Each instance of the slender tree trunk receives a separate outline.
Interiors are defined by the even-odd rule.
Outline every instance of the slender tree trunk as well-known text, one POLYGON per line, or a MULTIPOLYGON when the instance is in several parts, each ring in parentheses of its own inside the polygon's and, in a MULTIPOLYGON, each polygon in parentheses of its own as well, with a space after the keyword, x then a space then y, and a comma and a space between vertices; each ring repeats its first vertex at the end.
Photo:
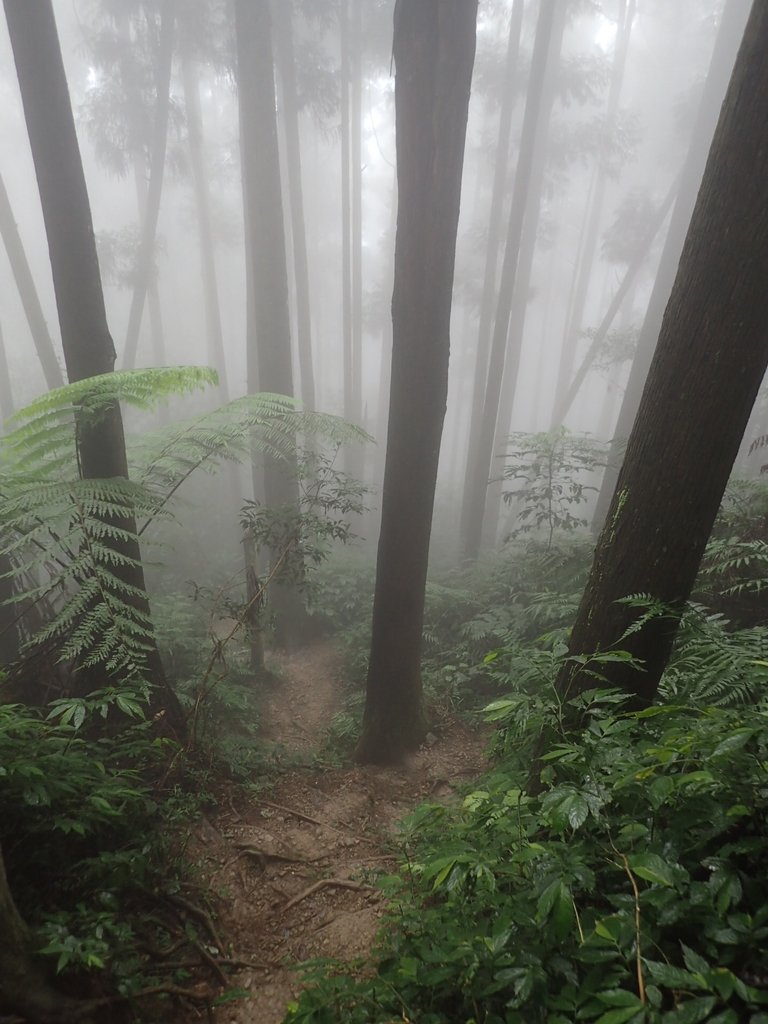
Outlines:
POLYGON ((658 337, 664 311, 671 291, 714 130, 749 10, 749 0, 727 0, 695 122, 690 146, 681 171, 680 186, 642 328, 615 430, 609 459, 598 499, 594 522, 596 530, 601 527, 614 491, 622 457, 621 453, 634 421, 658 337))
POLYGON ((470 85, 475 49, 476 0, 397 0, 394 18, 394 50, 399 200, 393 302, 393 350, 391 399, 371 646, 363 729, 356 755, 361 762, 395 761, 422 741, 426 728, 422 707, 420 667, 425 587, 436 478, 448 383, 449 333, 455 252, 470 85))
MULTIPOLYGON (((286 249, 276 116, 276 100, 269 0, 235 0, 238 91, 244 193, 246 206, 246 241, 256 345, 256 359, 249 353, 249 374, 257 372, 259 390, 287 395, 293 395, 293 381, 286 249)), ((263 469, 263 493, 265 503, 272 508, 295 507, 298 499, 295 464, 266 457, 263 469)), ((272 585, 271 596, 277 619, 277 639, 284 644, 296 642, 300 613, 298 595, 294 590, 276 583, 272 585)), ((256 384, 249 375, 249 389, 256 384)))
POLYGON ((216 368, 219 376, 219 387, 222 399, 227 402, 230 397, 225 356, 215 257, 215 246, 211 222, 210 197, 205 162, 203 130, 198 81, 192 59, 186 54, 182 54, 181 63, 190 157, 200 244, 202 285, 205 310, 208 359, 210 364, 216 368))
MULTIPOLYGON (((375 441, 373 482, 376 489, 382 486, 385 464, 391 376, 392 348, 392 322, 391 314, 385 317, 381 327, 381 343, 378 381, 379 387, 376 428, 374 434, 375 441)), ((398 204, 397 181, 395 176, 390 203, 390 219, 384 244, 384 263, 385 268, 382 287, 385 293, 391 294, 394 280, 394 262, 398 204)))
MULTIPOLYGON (((690 593, 768 361, 768 163, 768 4, 754 3, 717 126, 658 341, 612 503, 597 545, 594 563, 572 632, 570 654, 579 655, 622 647, 642 663, 642 671, 621 661, 597 666, 609 685, 623 689, 641 705, 653 700, 677 630, 678 615, 690 593), (635 593, 648 593, 665 604, 671 614, 650 619, 641 629, 625 634, 638 613, 619 600, 635 593)), ((557 680, 561 695, 596 685, 593 676, 569 660, 557 680)))
MULTIPOLYGON (((490 478, 485 504, 482 536, 487 544, 495 545, 502 502, 501 469, 505 456, 513 409, 531 291, 531 284, 543 193, 547 150, 548 131, 543 129, 536 140, 523 229, 517 261, 501 383, 491 451, 490 478)), ((559 56, 559 49, 551 54, 550 73, 546 76, 540 110, 540 123, 548 128, 555 97, 555 82, 554 63, 559 56)), ((558 30, 562 39, 563 24, 558 30)))
POLYGON ((0 231, 28 324, 36 351, 48 388, 52 389, 62 386, 64 379, 55 352, 54 347, 43 312, 17 225, 15 221, 5 185, 0 176, 0 231))
POLYGON ((282 85, 284 125, 287 158, 286 165, 291 222, 296 300, 296 327, 302 400, 305 408, 311 410, 316 408, 315 384, 312 345, 312 332, 309 275, 302 173, 302 161, 291 6, 287 0, 272 0, 272 11, 280 77, 282 85))
MULTIPOLYGON (((571 378, 577 348, 583 325, 587 297, 593 274, 600 226, 602 219, 608 173, 606 154, 598 154, 595 185, 589 200, 589 212, 583 251, 580 258, 575 287, 573 306, 563 343, 561 358, 559 362, 555 398, 555 408, 559 407, 571 378)), ((616 43, 606 111, 605 124, 606 142, 610 141, 615 129, 633 21, 635 16, 636 0, 618 0, 616 43)), ((561 425, 553 421, 551 428, 556 429, 561 425)))
MULTIPOLYGON (((40 195, 47 236, 67 373, 71 383, 114 370, 115 350, 107 322, 89 201, 51 0, 38 0, 33 4, 4 0, 5 8, 40 195)), ((82 476, 87 479, 128 477, 122 418, 118 402, 106 409, 97 424, 78 424, 78 452, 82 476)), ((116 523, 131 535, 123 541, 108 541, 127 563, 111 567, 132 590, 136 607, 149 618, 150 612, 135 521, 127 518, 116 523)), ((175 694, 167 682, 157 647, 153 640, 147 655, 147 668, 170 727, 182 738, 186 730, 185 718, 175 694)))
POLYGON ((637 276, 645 261, 656 237, 661 229, 680 190, 680 178, 676 178, 652 220, 633 260, 628 266, 622 279, 578 369, 574 375, 559 405, 554 409, 551 429, 556 429, 556 425, 562 425, 615 318, 636 281, 637 276))
MULTIPOLYGON (((164 323, 156 275, 152 272, 148 284, 147 297, 149 312, 153 360, 157 366, 167 366, 164 323)), ((134 155, 133 167, 137 201, 137 206, 140 224, 145 223, 147 200, 147 184, 143 166, 144 161, 142 152, 137 151, 134 155)))
MULTIPOLYGON (((362 0, 351 0, 350 39, 350 149, 351 171, 351 306, 352 360, 352 392, 350 398, 350 420, 357 425, 364 425, 363 396, 362 392, 363 370, 362 193, 362 0)), ((362 444, 350 445, 350 473, 357 478, 362 478, 364 450, 362 444)))
POLYGON ((156 77, 156 104, 153 131, 150 177, 137 262, 137 276, 130 309, 123 356, 123 366, 129 369, 135 367, 139 335, 149 283, 152 277, 157 229, 165 168, 170 100, 170 84, 174 44, 175 0, 163 0, 156 77))
POLYGON ((507 181, 512 119, 517 94, 515 83, 518 69, 520 41, 525 4, 523 0, 515 0, 511 13, 499 124, 499 134, 496 152, 487 239, 484 276, 479 319, 469 425, 460 526, 461 543, 464 548, 471 521, 476 512, 476 504, 470 482, 473 478, 473 459, 479 449, 482 427, 484 398, 487 381, 494 303, 497 289, 498 259, 502 241, 503 210, 507 181))
POLYGON ((462 540, 464 559, 474 560, 479 555, 487 487, 491 469, 493 449, 511 308, 518 266, 518 258, 525 214, 537 150, 546 134, 547 124, 543 116, 546 80, 551 76, 558 61, 565 21, 565 4, 550 0, 541 0, 516 173, 490 353, 480 434, 469 456, 466 500, 467 504, 462 540))

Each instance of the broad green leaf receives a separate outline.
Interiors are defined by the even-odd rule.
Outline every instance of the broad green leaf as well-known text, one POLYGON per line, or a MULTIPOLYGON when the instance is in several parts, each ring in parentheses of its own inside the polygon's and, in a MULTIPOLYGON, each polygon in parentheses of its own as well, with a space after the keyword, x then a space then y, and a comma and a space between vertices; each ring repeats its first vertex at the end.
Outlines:
POLYGON ((628 856, 629 863, 632 870, 637 876, 654 884, 669 886, 674 884, 672 871, 669 864, 656 853, 638 853, 628 856))

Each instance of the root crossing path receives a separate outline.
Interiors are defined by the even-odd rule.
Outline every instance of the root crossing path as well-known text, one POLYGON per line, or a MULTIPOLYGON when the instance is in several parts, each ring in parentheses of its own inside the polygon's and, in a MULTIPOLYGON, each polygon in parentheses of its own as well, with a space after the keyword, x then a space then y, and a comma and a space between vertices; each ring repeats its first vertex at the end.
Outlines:
POLYGON ((216 1008, 210 1018, 219 1024, 278 1024, 303 984, 296 965, 318 956, 351 960, 368 957, 384 909, 382 896, 374 884, 377 873, 395 871, 404 858, 398 850, 397 822, 424 799, 451 800, 457 788, 484 771, 486 736, 456 721, 445 722, 424 748, 401 767, 330 767, 314 755, 321 753, 332 718, 341 705, 340 658, 329 645, 319 644, 282 659, 277 667, 281 681, 270 685, 265 714, 265 736, 288 766, 273 785, 246 802, 222 802, 218 815, 205 821, 196 832, 190 852, 215 896, 221 934, 243 966, 229 980, 231 989, 242 989, 248 995, 216 1008))

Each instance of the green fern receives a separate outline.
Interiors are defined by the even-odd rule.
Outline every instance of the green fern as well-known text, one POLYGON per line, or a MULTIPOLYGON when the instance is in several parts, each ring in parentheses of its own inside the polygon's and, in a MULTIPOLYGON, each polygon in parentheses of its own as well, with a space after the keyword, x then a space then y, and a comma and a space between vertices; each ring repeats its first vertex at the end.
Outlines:
POLYGON ((666 703, 686 702, 698 707, 735 707, 754 702, 766 694, 768 679, 764 662, 768 656, 768 628, 761 627, 732 631, 728 628, 729 624, 723 616, 708 614, 701 606, 691 605, 683 617, 672 657, 662 680, 661 695, 666 703))
POLYGON ((146 654, 152 642, 152 625, 142 605, 142 593, 125 581, 125 569, 139 564, 119 550, 126 540, 138 540, 149 524, 173 517, 169 500, 196 469, 214 470, 222 461, 249 458, 257 451, 270 458, 286 459, 297 452, 297 439, 310 436, 315 444, 368 441, 366 433, 331 415, 301 412, 291 398, 269 394, 248 396, 150 439, 144 438, 130 457, 132 479, 81 480, 77 455, 77 431, 84 418, 96 418, 117 401, 145 411, 171 395, 183 394, 216 382, 214 371, 194 367, 122 372, 92 378, 46 393, 13 417, 11 432, 0 441, 0 466, 3 482, 0 492, 0 553, 11 560, 10 576, 27 582, 16 602, 47 602, 54 609, 45 626, 28 639, 28 646, 55 644, 60 659, 72 659, 85 666, 100 665, 111 675, 144 678, 146 654))

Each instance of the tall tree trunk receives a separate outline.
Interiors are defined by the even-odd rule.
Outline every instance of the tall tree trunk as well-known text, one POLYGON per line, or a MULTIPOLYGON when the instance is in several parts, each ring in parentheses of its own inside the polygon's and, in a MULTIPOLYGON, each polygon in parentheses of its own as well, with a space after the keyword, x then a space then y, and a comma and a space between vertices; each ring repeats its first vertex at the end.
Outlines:
MULTIPOLYGON (((63 347, 68 377, 73 382, 113 371, 116 355, 107 322, 89 201, 51 0, 37 0, 33 4, 4 0, 5 9, 40 195, 47 236, 63 347)), ((87 479, 128 477, 123 425, 118 402, 104 411, 97 424, 78 424, 78 452, 82 476, 87 479)), ((133 591, 135 607, 149 618, 150 612, 135 521, 127 517, 116 522, 129 535, 124 541, 106 540, 127 562, 111 567, 133 591)), ((180 738, 186 734, 185 718, 175 694, 168 684, 154 639, 147 654, 147 668, 168 723, 180 738)))
POLYGON ((697 114, 690 145, 680 176, 680 185, 656 276, 638 341, 636 354, 632 364, 596 508, 594 527, 600 530, 613 494, 622 458, 621 454, 636 414, 658 337, 664 312, 672 287, 722 101, 749 11, 749 0, 727 0, 697 114))
MULTIPOLYGON (((235 0, 238 92, 244 196, 246 205, 246 243, 256 345, 256 359, 249 353, 249 392, 256 383, 250 375, 255 371, 258 377, 258 386, 262 391, 293 395, 293 381, 286 249, 277 130, 275 85, 269 0, 235 0)), ((296 506, 298 498, 295 465, 266 457, 263 469, 263 493, 266 504, 273 508, 296 506)), ((277 636, 280 643, 290 644, 296 640, 300 614, 298 596, 294 590, 274 583, 270 594, 277 619, 277 636)))
MULTIPOLYGON (((544 128, 539 134, 536 140, 522 234, 519 248, 512 300, 509 313, 507 336, 500 390, 491 448, 490 477, 485 504, 482 536, 487 544, 495 545, 502 500, 501 466, 505 455, 513 409, 530 297, 531 284, 543 193, 547 151, 548 131, 555 95, 555 63, 559 56, 559 42, 558 50, 551 53, 550 73, 546 76, 540 109, 540 121, 544 128)), ((564 24, 557 29, 561 38, 564 24)))
MULTIPOLYGON (((147 297, 149 313, 153 360, 156 366, 167 366, 164 323, 156 275, 151 272, 148 284, 147 297)), ((137 206, 140 224, 145 223, 148 190, 146 178, 144 172, 144 158, 143 153, 137 150, 134 155, 133 168, 137 200, 137 206)), ((159 417, 164 417, 164 413, 161 409, 159 417)))
MULTIPOLYGON (((595 184, 589 199, 589 212, 584 244, 579 263, 574 291, 573 305, 563 342, 562 353, 559 361, 555 397, 555 408, 559 407, 572 375, 575 356, 583 324, 586 301, 593 274, 600 225, 602 219, 608 173, 607 159, 605 153, 598 153, 595 184)), ((605 118, 606 147, 615 129, 629 45, 636 7, 636 0, 618 0, 616 43, 605 118)), ((553 420, 550 428, 555 429, 561 425, 553 420)))
POLYGON ((35 348, 48 388, 52 389, 62 386, 64 379, 55 352, 17 225, 15 221, 5 185, 0 176, 0 231, 32 337, 35 348))
POLYGON ((479 448, 483 417, 483 407, 488 371, 488 363, 495 296, 497 291, 498 259, 502 241, 503 210, 508 174, 509 149, 511 134, 512 116, 517 96, 515 82, 518 69, 520 42, 524 10, 524 0, 515 0, 511 13, 495 161, 491 203, 488 225, 484 276, 478 328, 469 425, 460 526, 461 544, 466 548, 466 537, 472 516, 476 514, 476 507, 470 482, 473 477, 473 459, 479 448))
POLYGON ((166 159, 171 76, 174 45, 175 0, 163 0, 156 74, 156 104, 153 131, 150 177, 137 262, 137 275, 130 310, 123 355, 123 366, 129 369, 135 366, 139 335, 147 293, 152 274, 155 251, 155 246, 166 159))
POLYGON ((272 0, 272 11, 280 77, 282 85, 284 125, 287 158, 286 166, 290 211, 296 297, 296 328, 302 402, 307 410, 316 409, 315 384, 312 345, 312 331, 309 274, 302 173, 302 161, 291 5, 287 0, 272 0))
POLYGON ((469 560, 476 559, 480 546, 488 480, 491 469, 494 441, 511 308, 517 274, 520 245, 536 153, 546 135, 547 123, 543 116, 546 80, 552 75, 558 62, 565 21, 566 5, 555 0, 541 0, 516 173, 489 360, 481 426, 476 446, 469 453, 466 487, 466 510, 462 535, 463 557, 469 560))
MULTIPOLYGON (((759 387, 768 363, 768 173, 768 4, 754 3, 717 126, 658 341, 618 481, 571 638, 570 655, 586 655, 620 646, 642 663, 642 671, 622 661, 597 666, 608 685, 622 688, 641 705, 653 700, 677 630, 677 617, 689 595, 759 387), (653 618, 640 629, 625 635, 638 612, 619 601, 627 594, 648 593, 671 609, 671 614, 653 618)), ((561 695, 594 685, 594 676, 569 660, 557 680, 561 695)))
MULTIPOLYGON (((350 150, 351 172, 351 311, 352 357, 352 393, 350 397, 350 420, 357 425, 363 425, 364 416, 362 388, 363 374, 363 312, 362 249, 362 47, 363 43, 362 24, 362 0, 351 0, 350 41, 350 150)), ((349 466, 351 474, 357 478, 362 477, 364 452, 362 444, 351 445, 349 466)))
POLYGON ((394 18, 395 89, 399 197, 393 302, 393 348, 391 396, 370 658, 363 728, 356 755, 361 762, 391 762, 419 745, 426 729, 421 700, 420 664, 425 587, 438 460, 448 385, 449 330, 462 171, 471 75, 474 61, 477 0, 397 0, 394 18))
POLYGON ((228 402, 230 395, 225 356, 215 257, 215 246, 211 222, 210 197, 205 162, 203 130, 198 81, 192 59, 184 52, 181 59, 182 73, 191 166, 200 245, 201 265, 201 276, 205 309, 208 362, 218 371, 220 392, 223 400, 228 402))

